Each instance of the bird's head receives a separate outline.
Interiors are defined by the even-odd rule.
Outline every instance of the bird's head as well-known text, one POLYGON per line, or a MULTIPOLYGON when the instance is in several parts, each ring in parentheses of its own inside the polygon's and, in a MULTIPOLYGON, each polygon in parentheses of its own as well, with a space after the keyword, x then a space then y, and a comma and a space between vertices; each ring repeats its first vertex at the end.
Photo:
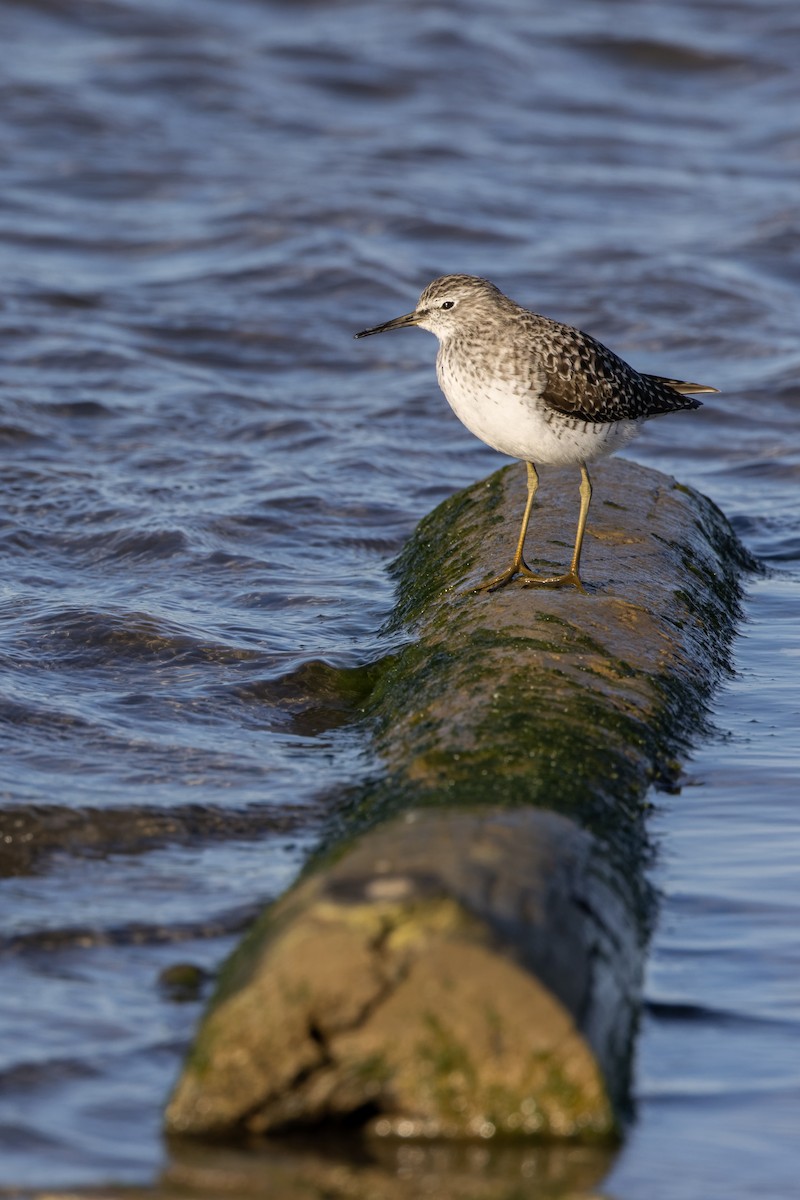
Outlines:
POLYGON ((424 289, 414 311, 358 333, 354 337, 359 338, 399 328, 418 326, 435 334, 440 341, 445 341, 473 326, 489 324, 493 313, 504 303, 509 303, 500 291, 489 281, 479 277, 466 275, 447 275, 435 279, 424 289))

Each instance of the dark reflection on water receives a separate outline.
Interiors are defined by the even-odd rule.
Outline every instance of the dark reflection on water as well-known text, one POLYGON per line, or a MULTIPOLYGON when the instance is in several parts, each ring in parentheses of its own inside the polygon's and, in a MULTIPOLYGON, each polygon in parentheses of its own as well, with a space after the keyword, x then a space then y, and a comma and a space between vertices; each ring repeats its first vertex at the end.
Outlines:
POLYGON ((176 958, 212 972, 254 907, 286 886, 313 843, 332 794, 369 767, 359 733, 347 724, 366 682, 360 668, 388 650, 378 633, 392 602, 387 566, 422 513, 499 462, 455 422, 434 386, 433 340, 414 333, 358 347, 351 332, 409 308, 424 282, 447 269, 488 274, 518 300, 589 329, 645 370, 699 379, 722 388, 699 412, 652 425, 631 452, 711 494, 770 571, 753 582, 735 677, 718 704, 719 740, 698 750, 681 796, 658 799, 664 917, 654 948, 639 1068, 639 1122, 604 1188, 621 1197, 794 1195, 799 1166, 796 972, 798 555, 800 222, 797 213, 799 11, 794 0, 632 0, 423 4, 154 0, 11 0, 0 7, 4 67, 0 87, 0 453, 2 460, 0 639, 0 1139, 4 1183, 50 1186, 158 1177, 160 1109, 200 1008, 171 1000, 158 977, 176 958))
POLYGON ((248 1151, 211 1149, 171 1142, 170 1162, 159 1181, 168 1194, 199 1195, 217 1194, 299 1196, 341 1194, 365 1197, 379 1195, 389 1200, 411 1200, 421 1194, 432 1198, 458 1196, 470 1200, 510 1200, 523 1197, 553 1200, 563 1197, 590 1197, 607 1172, 614 1153, 608 1148, 588 1146, 538 1146, 509 1143, 459 1145, 371 1141, 363 1142, 341 1135, 324 1139, 319 1137, 277 1141, 268 1147, 251 1146, 248 1151))

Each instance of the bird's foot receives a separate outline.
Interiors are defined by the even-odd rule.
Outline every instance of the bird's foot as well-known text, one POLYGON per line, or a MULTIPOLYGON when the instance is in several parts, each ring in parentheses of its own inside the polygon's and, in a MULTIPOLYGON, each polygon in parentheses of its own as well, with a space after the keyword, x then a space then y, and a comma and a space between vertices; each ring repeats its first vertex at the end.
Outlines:
POLYGON ((472 589, 474 593, 491 592, 503 587, 519 576, 525 581, 534 580, 538 578, 530 569, 524 561, 515 560, 510 567, 496 576, 472 589))
POLYGON ((560 576, 546 577, 537 576, 532 573, 527 574, 522 581, 524 586, 555 588, 573 587, 582 594, 588 594, 576 570, 572 570, 560 576))

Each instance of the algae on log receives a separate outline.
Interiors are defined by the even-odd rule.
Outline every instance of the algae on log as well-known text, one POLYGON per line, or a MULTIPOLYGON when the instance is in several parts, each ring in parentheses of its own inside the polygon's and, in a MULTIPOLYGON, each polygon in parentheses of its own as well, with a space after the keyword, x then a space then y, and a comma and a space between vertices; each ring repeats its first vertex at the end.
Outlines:
MULTIPOLYGON (((377 1133, 486 1137, 495 1132, 557 1136, 614 1136, 624 1112, 642 959, 651 913, 647 883, 646 791, 652 780, 674 778, 677 756, 702 724, 709 692, 727 664, 743 569, 751 565, 724 518, 711 502, 651 470, 620 460, 595 469, 595 503, 586 539, 584 570, 590 595, 513 585, 489 595, 469 591, 509 556, 524 492, 523 471, 509 467, 447 501, 421 523, 398 563, 399 596, 393 624, 416 638, 387 659, 364 711, 374 725, 384 771, 340 812, 333 852, 315 861, 297 886, 265 912, 228 962, 167 1111, 167 1128, 179 1133, 267 1132, 327 1121, 361 1122, 377 1133)), ((559 566, 568 555, 575 484, 571 475, 560 506, 553 480, 546 480, 529 540, 531 561, 559 566)))
MULTIPOLYGON (((713 502, 663 475, 622 459, 594 466, 595 498, 585 544, 583 571, 589 595, 512 584, 488 596, 468 591, 509 559, 525 487, 522 467, 505 469, 448 500, 421 522, 397 563, 399 594, 392 625, 412 629, 417 639, 388 661, 369 702, 386 774, 352 799, 346 821, 367 824, 412 805, 490 803, 554 808, 603 838, 625 860, 642 852, 642 799, 649 782, 675 779, 680 754, 703 727, 707 700, 721 672, 729 666, 729 646, 739 610, 741 571, 754 565, 713 502)), ((560 568, 569 558, 576 500, 574 470, 545 477, 528 539, 529 559, 535 567, 560 568)))

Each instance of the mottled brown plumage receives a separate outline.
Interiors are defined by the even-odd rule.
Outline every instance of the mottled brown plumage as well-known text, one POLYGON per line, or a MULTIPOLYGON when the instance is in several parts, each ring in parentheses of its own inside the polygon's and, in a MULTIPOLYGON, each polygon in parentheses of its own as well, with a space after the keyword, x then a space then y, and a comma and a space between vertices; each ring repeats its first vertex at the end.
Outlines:
POLYGON ((526 582, 546 586, 572 585, 583 591, 579 575, 579 563, 591 489, 586 463, 612 453, 628 441, 646 418, 701 406, 691 393, 716 391, 707 386, 640 373, 590 335, 520 307, 487 280, 469 275, 449 275, 436 279, 423 290, 415 311, 355 335, 359 337, 416 324, 434 333, 439 340, 437 374, 441 388, 457 416, 476 436, 499 451, 528 463, 528 499, 516 554, 510 568, 483 586, 490 590, 520 574, 526 582), (581 470, 581 510, 570 572, 558 577, 539 577, 529 570, 523 559, 524 540, 538 480, 535 463, 578 464, 581 470))

